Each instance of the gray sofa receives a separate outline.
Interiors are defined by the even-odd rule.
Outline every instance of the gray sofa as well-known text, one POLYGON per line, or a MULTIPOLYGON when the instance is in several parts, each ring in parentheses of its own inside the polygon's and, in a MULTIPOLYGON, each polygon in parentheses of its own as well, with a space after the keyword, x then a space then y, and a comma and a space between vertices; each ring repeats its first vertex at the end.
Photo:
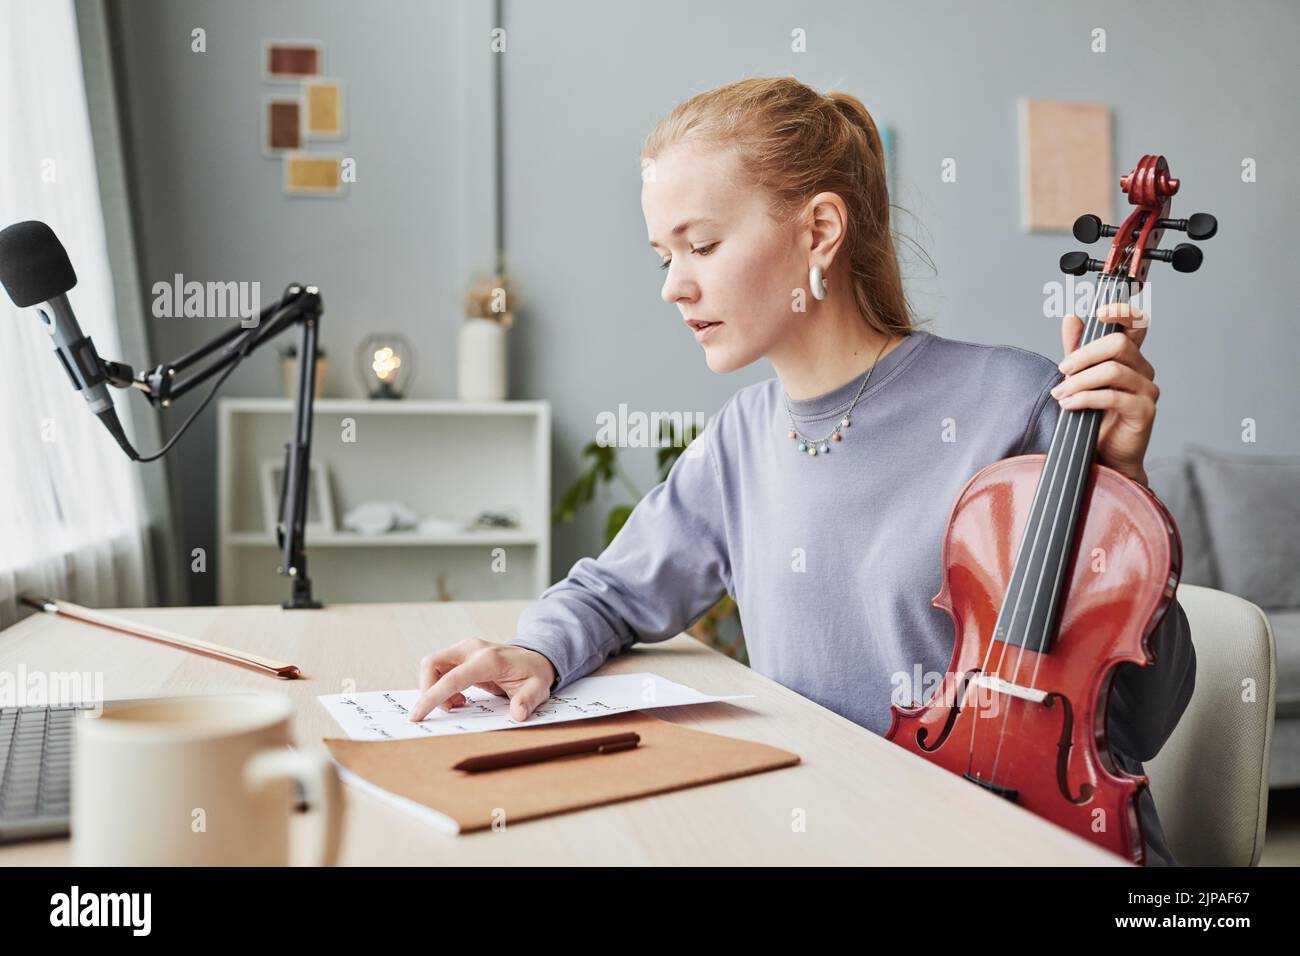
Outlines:
POLYGON ((1276 648, 1276 721, 1272 740, 1269 782, 1270 788, 1300 787, 1300 458, 1225 453, 1189 445, 1180 456, 1148 460, 1146 466, 1150 487, 1167 506, 1178 524, 1183 547, 1182 583, 1206 586, 1231 593, 1255 603, 1267 616, 1273 629, 1276 648))

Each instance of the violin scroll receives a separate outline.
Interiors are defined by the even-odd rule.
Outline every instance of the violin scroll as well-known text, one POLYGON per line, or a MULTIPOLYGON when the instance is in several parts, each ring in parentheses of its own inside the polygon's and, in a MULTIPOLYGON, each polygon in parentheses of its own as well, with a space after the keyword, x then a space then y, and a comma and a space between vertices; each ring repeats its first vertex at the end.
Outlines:
POLYGON ((1218 224, 1215 216, 1202 212, 1185 219, 1169 218, 1171 197, 1178 192, 1180 181, 1170 175, 1167 163, 1162 156, 1148 155, 1143 157, 1129 174, 1121 177, 1121 187, 1137 207, 1120 227, 1104 224, 1098 216, 1090 214, 1081 215, 1073 225, 1073 235, 1080 242, 1091 244, 1104 237, 1115 237, 1105 260, 1090 257, 1086 252, 1072 252, 1061 256, 1060 267, 1063 272, 1077 276, 1092 271, 1144 281, 1149 262, 1168 262, 1179 272, 1195 272, 1204 261, 1201 249, 1190 243, 1180 243, 1171 250, 1158 248, 1165 229, 1185 232, 1190 239, 1202 241, 1216 236, 1218 224))

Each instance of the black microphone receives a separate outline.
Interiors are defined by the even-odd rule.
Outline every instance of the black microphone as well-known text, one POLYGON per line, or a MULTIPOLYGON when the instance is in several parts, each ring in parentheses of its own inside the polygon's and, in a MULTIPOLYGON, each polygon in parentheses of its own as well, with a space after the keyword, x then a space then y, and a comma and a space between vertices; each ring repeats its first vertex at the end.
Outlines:
POLYGON ((20 308, 36 307, 38 315, 52 339, 55 353, 76 390, 81 391, 89 406, 132 460, 138 460, 138 455, 127 440, 106 386, 105 364, 98 354, 90 337, 83 335, 66 293, 76 285, 77 279, 65 249, 51 228, 40 221, 24 221, 0 230, 0 280, 13 303, 20 308))

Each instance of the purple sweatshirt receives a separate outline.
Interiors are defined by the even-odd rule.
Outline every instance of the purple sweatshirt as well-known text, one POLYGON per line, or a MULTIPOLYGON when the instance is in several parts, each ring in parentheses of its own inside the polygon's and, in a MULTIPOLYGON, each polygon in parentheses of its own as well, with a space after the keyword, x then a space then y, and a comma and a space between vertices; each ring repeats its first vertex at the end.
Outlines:
MULTIPOLYGON (((815 457, 796 451, 780 383, 775 378, 743 388, 726 401, 661 482, 638 503, 621 531, 598 558, 585 557, 522 612, 512 644, 544 653, 556 668, 554 691, 598 668, 607 658, 635 643, 669 640, 693 624, 726 593, 736 601, 752 668, 880 735, 889 730, 891 700, 912 701, 911 675, 946 672, 956 638, 952 619, 929 603, 940 587, 941 541, 953 504, 966 482, 984 466, 1009 456, 1047 452, 1061 407, 1048 391, 1064 377, 1053 361, 1025 349, 958 342, 917 329, 878 363, 840 441, 815 457)), ((1196 661, 1185 613, 1175 600, 1152 638, 1154 666, 1120 665, 1109 700, 1109 738, 1116 762, 1133 774, 1158 753, 1180 718, 1194 689, 1196 661)), ((848 410, 865 374, 821 396, 788 402, 801 434, 827 435, 848 410)), ((1174 865, 1148 789, 1138 802, 1149 865, 1174 865)))

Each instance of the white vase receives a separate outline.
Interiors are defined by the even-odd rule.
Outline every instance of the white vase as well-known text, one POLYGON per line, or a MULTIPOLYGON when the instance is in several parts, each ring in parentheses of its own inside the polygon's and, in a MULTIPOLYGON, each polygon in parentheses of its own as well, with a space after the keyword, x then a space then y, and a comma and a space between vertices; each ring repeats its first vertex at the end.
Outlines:
POLYGON ((506 329, 502 323, 490 319, 471 317, 466 319, 459 334, 458 373, 458 396, 463 401, 484 401, 505 400, 507 391, 507 368, 506 329))

